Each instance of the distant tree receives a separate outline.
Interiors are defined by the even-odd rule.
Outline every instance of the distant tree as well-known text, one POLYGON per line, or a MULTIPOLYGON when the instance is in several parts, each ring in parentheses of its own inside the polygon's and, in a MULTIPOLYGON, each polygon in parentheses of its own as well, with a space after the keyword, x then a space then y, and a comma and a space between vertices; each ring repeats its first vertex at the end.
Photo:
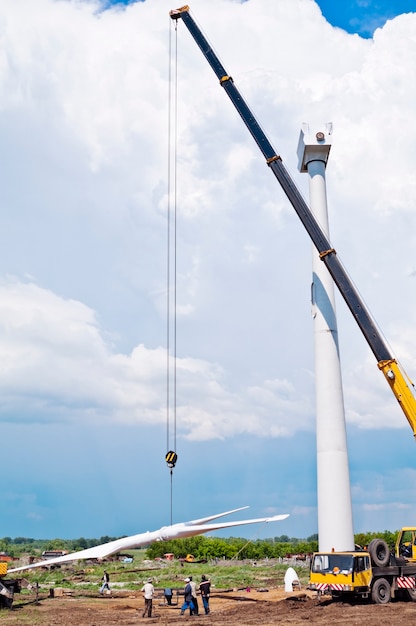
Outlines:
POLYGON ((274 554, 275 558, 280 558, 284 557, 288 554, 292 554, 294 551, 294 547, 291 543, 287 542, 277 542, 274 546, 274 554))
POLYGON ((287 535, 283 535, 279 537, 275 537, 275 542, 280 543, 289 543, 289 537, 287 535))
POLYGON ((86 539, 82 537, 81 538, 74 540, 70 543, 72 543, 71 549, 75 551, 80 550, 82 550, 88 548, 88 543, 86 539))
POLYGON ((296 552, 299 554, 306 554, 311 553, 317 550, 317 545, 315 545, 315 542, 311 542, 303 541, 304 542, 299 542, 296 547, 297 548, 296 552))
POLYGON ((57 538, 56 539, 50 540, 45 544, 44 550, 65 550, 67 547, 65 540, 57 538))
POLYGON ((365 547, 369 544, 372 539, 379 538, 384 539, 392 551, 394 549, 398 534, 398 531, 391 532, 391 531, 386 530, 382 532, 373 532, 359 533, 355 535, 355 543, 361 547, 365 547))
POLYGON ((94 545, 100 545, 115 540, 115 538, 113 537, 105 536, 101 536, 99 540, 98 539, 94 545))
POLYGON ((398 531, 392 532, 387 530, 383 532, 382 537, 387 543, 392 550, 394 549, 398 534, 398 531))
POLYGON ((14 556, 12 545, 10 541, 6 541, 10 538, 2 538, 4 539, 0 539, 0 552, 3 552, 9 554, 10 556, 14 556))
MULTIPOLYGON (((148 547, 146 553, 148 558, 152 559, 162 557, 166 553, 173 553, 176 558, 184 558, 188 554, 193 554, 196 559, 211 559, 220 558, 245 560, 243 559, 283 558, 288 555, 303 554, 309 554, 318 551, 318 537, 315 533, 307 539, 291 538, 285 535, 281 536, 289 541, 277 541, 278 538, 273 539, 250 541, 246 539, 233 537, 228 538, 208 537, 200 536, 186 539, 154 543, 148 547)), ((355 536, 356 543, 363 546, 368 545, 371 540, 377 537, 385 540, 392 550, 396 540, 397 532, 384 531, 376 533, 362 533, 355 536)))

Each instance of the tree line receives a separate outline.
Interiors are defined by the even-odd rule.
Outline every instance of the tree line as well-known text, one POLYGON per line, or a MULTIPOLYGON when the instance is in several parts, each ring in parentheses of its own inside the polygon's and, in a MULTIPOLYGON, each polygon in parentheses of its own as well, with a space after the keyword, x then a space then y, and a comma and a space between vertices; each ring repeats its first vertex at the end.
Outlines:
MULTIPOLYGON (((309 554, 318 550, 318 536, 314 534, 306 539, 291 538, 287 535, 271 538, 252 541, 242 538, 224 538, 200 536, 163 542, 157 542, 147 547, 146 554, 148 559, 162 558, 167 553, 173 553, 176 558, 184 558, 191 553, 197 560, 226 559, 247 559, 282 558, 289 556, 309 554)), ((37 539, 21 537, 12 538, 4 536, 0 541, 0 551, 17 558, 22 554, 38 555, 47 550, 65 550, 69 552, 73 552, 91 547, 117 539, 117 537, 103 536, 99 538, 57 539, 37 539)), ((385 531, 377 533, 373 532, 355 534, 355 544, 365 548, 373 538, 383 538, 393 550, 398 532, 385 531)))
POLYGON ((18 557, 22 554, 38 555, 47 550, 64 550, 70 552, 81 550, 114 540, 117 537, 103 536, 104 537, 87 539, 82 537, 78 539, 37 539, 22 537, 10 538, 12 537, 4 537, 0 539, 0 553, 4 552, 13 557, 18 557))

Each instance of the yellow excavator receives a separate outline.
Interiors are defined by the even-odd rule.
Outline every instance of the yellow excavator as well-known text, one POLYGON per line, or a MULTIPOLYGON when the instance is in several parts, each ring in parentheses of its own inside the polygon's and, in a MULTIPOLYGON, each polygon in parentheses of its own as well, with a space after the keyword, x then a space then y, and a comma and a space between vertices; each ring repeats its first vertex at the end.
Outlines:
POLYGON ((14 594, 20 592, 20 581, 16 579, 10 579, 6 578, 8 571, 8 566, 6 561, 0 561, 0 608, 7 608, 11 610, 14 598, 14 594))

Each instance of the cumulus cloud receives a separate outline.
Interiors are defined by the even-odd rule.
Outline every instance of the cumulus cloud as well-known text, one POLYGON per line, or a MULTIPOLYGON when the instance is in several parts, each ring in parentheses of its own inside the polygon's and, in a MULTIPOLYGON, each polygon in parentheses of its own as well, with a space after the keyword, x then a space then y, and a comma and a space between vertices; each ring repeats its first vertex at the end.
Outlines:
MULTIPOLYGON (((116 353, 112 347, 110 339, 103 336, 94 312, 82 303, 61 298, 55 294, 32 283, 23 283, 11 278, 0 285, 0 363, 1 412, 3 421, 76 422, 135 424, 162 424, 166 418, 165 393, 167 358, 166 348, 148 349, 142 344, 134 348, 131 354, 116 353)), ((239 433, 250 433, 260 436, 288 434, 289 413, 294 412, 299 400, 293 389, 287 390, 287 384, 266 381, 264 388, 242 390, 242 398, 223 387, 223 373, 217 365, 188 357, 177 359, 176 372, 179 399, 177 409, 181 432, 192 439, 224 438, 239 433), (279 398, 280 388, 284 388, 285 399, 279 398), (271 410, 274 417, 273 423, 268 419, 271 410)))
MULTIPOLYGON (((5 0, 0 8, 0 123, 2 160, 0 214, 1 275, 0 344, 3 419, 105 419, 139 423, 162 422, 165 368, 168 57, 171 2, 136 2, 123 9, 104 10, 101 2, 5 0)), ((242 432, 260 436, 287 436, 299 429, 310 429, 313 420, 312 325, 309 313, 310 243, 243 125, 184 26, 179 21, 178 114, 178 414, 181 433, 194 440, 229 437, 242 432)), ((414 369, 416 338, 411 331, 416 292, 409 283, 415 264, 414 102, 416 88, 413 73, 415 14, 392 19, 368 41, 329 26, 313 0, 250 0, 246 3, 195 0, 190 8, 306 195, 306 177, 296 173, 296 144, 302 123, 334 123, 333 146, 327 172, 332 240, 398 354, 414 369)), ((352 320, 340 304, 339 328, 348 418, 362 428, 408 427, 400 413, 392 420, 385 400, 390 394, 352 320), (367 368, 374 368, 377 374, 366 376, 367 368)))

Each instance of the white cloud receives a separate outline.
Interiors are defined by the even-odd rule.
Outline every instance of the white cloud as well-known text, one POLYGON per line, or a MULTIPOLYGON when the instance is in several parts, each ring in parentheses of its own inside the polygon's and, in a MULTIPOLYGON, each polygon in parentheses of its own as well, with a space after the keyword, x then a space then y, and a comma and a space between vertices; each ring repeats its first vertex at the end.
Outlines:
MULTIPOLYGON (((141 344, 128 355, 114 352, 109 340, 104 338, 93 311, 79 302, 65 300, 32 283, 22 283, 11 279, 0 284, 0 380, 3 421, 18 421, 18 415, 24 421, 64 421, 77 422, 84 420, 101 423, 148 424, 162 423, 166 420, 165 393, 167 358, 165 348, 149 349, 141 344)), ((240 398, 223 386, 223 373, 219 367, 208 362, 187 357, 177 359, 178 416, 180 432, 195 440, 227 437, 237 433, 251 433, 261 436, 287 434, 289 430, 286 422, 289 411, 294 412, 299 400, 293 389, 287 389, 287 384, 267 381, 263 389, 242 390, 240 398), (270 422, 268 416, 272 408, 274 421, 270 422), (282 389, 285 400, 278 399, 282 389)))
MULTIPOLYGON (((168 48, 169 2, 139 2, 123 10, 100 11, 97 2, 5 0, 0 8, 0 130, 1 134, 0 217, 1 274, 18 276, 14 281, 2 279, 0 307, 3 407, 12 420, 14 410, 26 419, 114 419, 126 422, 163 420, 165 340, 168 48)), ((179 21, 178 214, 178 412, 181 432, 192 439, 223 438, 245 431, 260 436, 284 436, 310 426, 313 417, 312 326, 309 313, 310 243, 232 106, 183 24, 179 21)), ((408 279, 415 266, 414 149, 415 142, 413 61, 415 15, 400 16, 377 31, 373 40, 365 40, 329 26, 312 0, 251 0, 245 3, 195 0, 191 9, 305 194, 307 180, 296 172, 296 144, 302 122, 334 124, 333 146, 327 173, 332 240, 401 359, 407 359, 410 374, 415 371, 416 336, 412 333, 416 293, 408 279)), ((343 304, 338 309, 348 418, 363 428, 408 427, 384 382, 343 304)))

